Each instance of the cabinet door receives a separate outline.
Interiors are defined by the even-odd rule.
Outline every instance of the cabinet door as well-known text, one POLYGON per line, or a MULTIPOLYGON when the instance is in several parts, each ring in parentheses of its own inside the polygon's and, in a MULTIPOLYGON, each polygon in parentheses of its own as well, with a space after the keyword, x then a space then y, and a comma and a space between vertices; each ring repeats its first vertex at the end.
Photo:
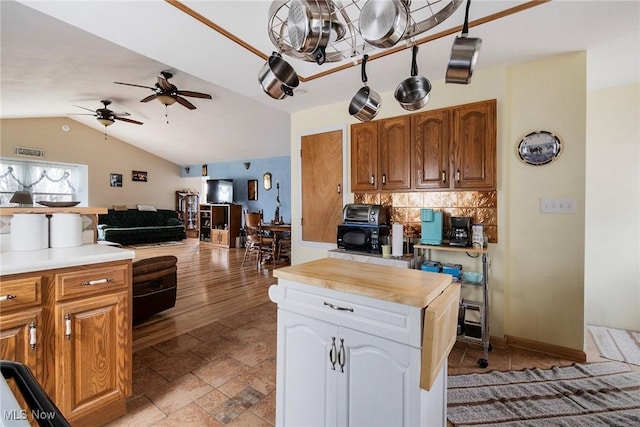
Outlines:
POLYGON ((365 122, 367 123, 356 124, 351 126, 351 192, 376 190, 379 188, 378 179, 378 126, 377 122, 365 122))
POLYGON ((414 171, 415 175, 414 184, 415 189, 429 189, 448 188, 450 184, 449 155, 449 143, 451 132, 451 112, 447 109, 426 112, 412 116, 412 124, 414 148, 414 171))
POLYGON ((397 118, 382 120, 379 125, 380 181, 379 189, 409 189, 411 186, 410 159, 411 157, 410 116, 402 116, 397 118))
POLYGON ((452 170, 454 174, 453 187, 457 189, 495 189, 496 185, 496 100, 491 100, 461 106, 453 109, 454 149, 452 164, 452 170))
POLYGON ((302 175, 301 184, 302 214, 301 222, 302 226, 302 240, 307 241, 331 243, 335 244, 337 226, 342 223, 343 193, 343 132, 339 130, 312 135, 306 135, 301 138, 301 171, 302 175))
POLYGON ((131 323, 129 303, 127 297, 128 293, 125 291, 81 300, 57 303, 55 307, 55 403, 71 423, 93 411, 98 410, 130 394, 131 374, 131 323))
POLYGON ((338 425, 361 426, 398 426, 419 425, 420 403, 416 393, 418 372, 411 372, 412 355, 414 366, 420 350, 399 343, 346 328, 340 327, 339 332, 340 338, 346 352, 344 374, 338 374, 338 425))
POLYGON ((276 412, 276 426, 336 426, 336 390, 337 384, 336 373, 330 359, 330 352, 332 348, 332 338, 337 338, 337 327, 324 322, 279 309, 278 314, 276 412))
POLYGON ((42 372, 42 335, 41 308, 35 308, 1 316, 0 319, 0 360, 7 360, 20 362, 28 366, 34 375, 42 385, 42 380, 41 376, 42 372))

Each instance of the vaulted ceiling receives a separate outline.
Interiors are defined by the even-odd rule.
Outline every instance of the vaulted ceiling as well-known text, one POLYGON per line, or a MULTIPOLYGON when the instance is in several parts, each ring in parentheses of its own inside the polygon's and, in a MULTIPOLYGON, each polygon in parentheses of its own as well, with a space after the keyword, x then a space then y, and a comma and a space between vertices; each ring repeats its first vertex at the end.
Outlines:
MULTIPOLYGON (((88 112, 76 106, 94 110, 101 107, 100 99, 112 99, 111 110, 130 112, 129 118, 143 122, 143 126, 117 121, 106 133, 180 165, 288 155, 290 151, 290 114, 322 105, 348 101, 361 86, 359 62, 361 55, 321 65, 284 56, 303 80, 293 96, 277 101, 265 95, 256 78, 269 55, 276 49, 268 36, 268 20, 277 6, 288 2, 254 1, 18 1, 1 1, 1 118, 63 116, 103 131, 103 127, 90 115, 71 115, 88 112), (139 102, 152 93, 149 89, 113 84, 117 81, 153 87, 157 77, 165 69, 173 73, 172 83, 182 90, 210 93, 213 99, 188 98, 197 108, 192 111, 176 103, 167 107, 158 102, 139 102)), ((475 70, 530 61, 585 49, 588 53, 588 83, 591 88, 611 86, 640 80, 640 1, 567 1, 536 2, 487 0, 473 2, 470 9, 470 36, 484 40, 475 70)), ((452 45, 464 18, 464 1, 450 18, 413 39, 421 46, 418 61, 420 73, 431 80, 443 79, 452 45)), ((367 67, 369 83, 378 92, 392 91, 409 73, 411 55, 406 42, 399 42, 393 49, 368 51, 372 58, 367 67)), ((342 0, 342 4, 361 8, 366 0, 342 0)), ((345 109, 345 123, 355 122, 345 109)), ((437 8, 441 0, 430 0, 437 8)), ((429 0, 412 0, 415 5, 429 0)))

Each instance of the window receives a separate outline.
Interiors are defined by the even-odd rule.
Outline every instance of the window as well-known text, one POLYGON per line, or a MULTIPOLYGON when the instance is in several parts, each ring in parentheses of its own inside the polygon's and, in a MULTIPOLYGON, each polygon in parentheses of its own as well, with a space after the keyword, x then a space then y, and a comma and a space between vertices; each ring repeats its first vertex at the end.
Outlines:
POLYGON ((7 158, 0 158, 0 206, 13 206, 9 201, 15 191, 28 191, 32 193, 34 203, 38 201, 81 201, 81 206, 87 206, 88 198, 88 169, 86 165, 24 160, 7 158))

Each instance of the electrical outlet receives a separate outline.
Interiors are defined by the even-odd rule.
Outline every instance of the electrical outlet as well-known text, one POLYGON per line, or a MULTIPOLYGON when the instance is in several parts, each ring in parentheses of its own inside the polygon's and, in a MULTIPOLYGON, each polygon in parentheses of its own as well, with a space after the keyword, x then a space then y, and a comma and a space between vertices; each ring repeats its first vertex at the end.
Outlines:
POLYGON ((574 198, 555 199, 549 198, 540 198, 540 213, 565 214, 576 214, 576 202, 574 198))

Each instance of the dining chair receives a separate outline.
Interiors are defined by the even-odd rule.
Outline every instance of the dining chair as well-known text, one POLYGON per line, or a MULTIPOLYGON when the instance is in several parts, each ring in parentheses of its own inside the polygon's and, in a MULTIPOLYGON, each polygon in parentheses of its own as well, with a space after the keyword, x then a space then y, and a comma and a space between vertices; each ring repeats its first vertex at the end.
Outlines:
POLYGON ((243 266, 248 258, 253 254, 255 254, 257 259, 256 264, 257 268, 260 268, 263 260, 263 255, 270 255, 273 259, 274 253, 273 255, 274 238, 266 236, 262 228, 262 220, 260 212, 249 212, 245 210, 244 214, 245 220, 245 225, 247 236, 245 252, 243 259, 242 266, 243 266))

